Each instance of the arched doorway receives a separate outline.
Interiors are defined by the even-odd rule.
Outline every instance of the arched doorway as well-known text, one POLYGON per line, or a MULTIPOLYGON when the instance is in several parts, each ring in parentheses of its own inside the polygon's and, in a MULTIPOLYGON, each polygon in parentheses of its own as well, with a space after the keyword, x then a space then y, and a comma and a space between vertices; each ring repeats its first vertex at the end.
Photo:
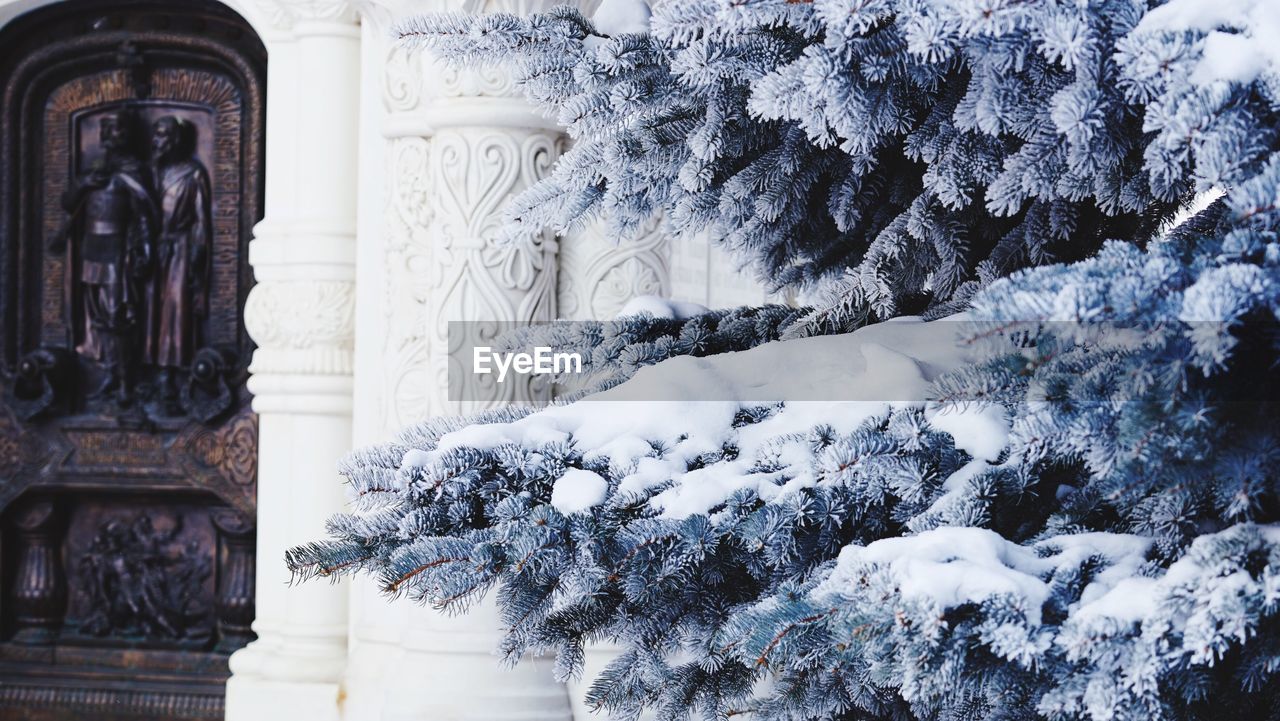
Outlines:
POLYGON ((257 473, 257 423, 245 385, 252 345, 243 323, 243 306, 254 279, 246 256, 253 225, 262 218, 266 50, 248 23, 219 3, 200 0, 78 0, 26 13, 0 32, 0 358, 0 717, 37 720, 221 718, 228 655, 252 639, 257 473))

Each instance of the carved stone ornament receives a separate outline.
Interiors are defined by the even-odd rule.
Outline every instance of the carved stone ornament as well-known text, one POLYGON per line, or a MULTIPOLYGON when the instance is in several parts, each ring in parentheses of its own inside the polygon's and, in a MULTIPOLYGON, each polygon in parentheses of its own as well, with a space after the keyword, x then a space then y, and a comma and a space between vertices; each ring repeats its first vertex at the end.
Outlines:
POLYGON ((561 244, 559 283, 558 287, 559 317, 566 319, 613 319, 632 298, 644 295, 669 296, 671 292, 670 271, 670 241, 659 220, 654 218, 638 238, 621 245, 611 242, 600 227, 592 227, 563 240, 561 244))
POLYGON ((273 28, 280 30, 291 30, 298 22, 331 22, 347 24, 355 24, 359 17, 357 3, 340 0, 252 0, 273 28))
MULTIPOLYGON (((557 318, 556 298, 559 239, 548 233, 511 244, 499 240, 503 209, 512 197, 546 176, 567 143, 560 129, 524 103, 509 72, 496 68, 453 71, 432 62, 422 53, 390 49, 383 84, 387 167, 382 264, 372 273, 381 280, 375 297, 362 297, 361 325, 381 328, 367 337, 379 344, 381 365, 355 381, 369 390, 356 396, 357 404, 377 397, 377 422, 386 433, 423 417, 464 412, 480 406, 548 399, 550 393, 531 382, 484 388, 450 384, 450 351, 500 329, 557 318), (454 321, 467 321, 463 339, 449 332, 454 321)), ((349 672, 343 688, 351 693, 342 712, 354 718, 432 718, 470 713, 494 721, 510 721, 531 713, 545 719, 568 720, 570 707, 564 689, 538 674, 499 680, 505 690, 500 701, 486 691, 490 662, 485 651, 498 641, 485 618, 450 626, 445 633, 428 632, 422 619, 389 622, 372 602, 356 609, 352 631, 358 641, 356 653, 401 659, 384 673, 349 672), (441 707, 438 694, 422 696, 420 679, 429 678, 438 686, 453 678, 483 678, 485 682, 454 689, 441 707), (401 623, 414 629, 396 638, 401 623)), ((415 11, 540 12, 560 3, 554 0, 437 0, 416 5, 415 11)))
POLYGON ((250 369, 255 374, 282 372, 297 374, 351 374, 353 363, 355 295, 353 283, 345 281, 273 281, 256 286, 248 299, 244 312, 246 327, 259 346, 250 369))
MULTIPOLYGON (((549 234, 512 243, 498 241, 504 206, 515 194, 547 175, 567 142, 554 126, 540 124, 536 115, 523 105, 510 72, 501 68, 457 70, 433 61, 427 54, 393 47, 387 55, 382 101, 389 115, 385 271, 386 284, 383 349, 387 368, 380 375, 381 424, 389 430, 429 415, 468 410, 450 398, 447 357, 449 321, 463 320, 495 321, 501 324, 546 321, 556 318, 557 240, 549 234), (512 114, 527 115, 530 127, 511 127, 512 114), (455 105, 466 108, 465 118, 446 112, 455 105), (421 127, 420 118, 428 116, 430 128, 421 127)), ((557 3, 546 0, 443 0, 417 10, 526 13, 546 10, 557 3)), ((545 391, 531 386, 516 390, 513 397, 484 402, 532 400, 543 397, 545 391)), ((469 398, 489 398, 492 394, 483 389, 460 389, 469 398)), ((574 3, 589 12, 596 2, 574 3)))

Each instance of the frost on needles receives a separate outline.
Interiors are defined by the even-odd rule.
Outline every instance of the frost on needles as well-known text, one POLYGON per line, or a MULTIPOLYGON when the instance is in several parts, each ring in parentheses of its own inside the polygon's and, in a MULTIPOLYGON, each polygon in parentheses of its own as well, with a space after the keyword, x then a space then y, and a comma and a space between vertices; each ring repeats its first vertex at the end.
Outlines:
POLYGON ((1055 2, 1048 0, 678 0, 653 3, 649 32, 606 36, 572 9, 531 16, 431 16, 406 24, 404 34, 455 62, 512 62, 528 95, 568 125, 576 146, 511 208, 511 232, 563 231, 599 215, 621 239, 657 212, 675 233, 705 230, 780 284, 817 286, 829 302, 807 315, 779 307, 591 325, 553 339, 558 346, 597 350, 589 365, 601 391, 588 400, 429 421, 347 459, 353 511, 330 520, 330 539, 292 550, 287 561, 300 576, 373 573, 388 591, 459 610, 492 590, 503 616, 505 656, 554 651, 560 678, 580 674, 587 644, 614 640, 624 650, 592 684, 588 700, 607 717, 792 720, 1269 719, 1280 709, 1280 422, 1276 412, 1280 334, 1280 70, 1274 1, 1223 0, 1055 2), (629 389, 667 379, 673 393, 663 402, 624 400, 629 389), (794 385, 831 389, 831 402, 776 402, 794 385), (723 401, 680 402, 680 383, 727 389, 723 401), (1196 193, 1217 199, 1188 218, 1170 219, 1196 193), (914 310, 956 318, 873 323, 914 310))
POLYGON ((797 333, 849 328, 904 312, 947 312, 981 285, 1020 267, 1085 258, 1109 238, 1146 240, 1168 214, 1195 191, 1239 181, 1263 158, 1274 134, 1267 97, 1240 91, 1241 83, 1204 88, 1187 85, 1206 29, 1191 13, 1158 13, 1150 30, 1138 28, 1147 4, 1126 0, 1088 3, 885 0, 684 0, 654 3, 651 33, 603 37, 586 17, 566 8, 525 18, 505 14, 425 16, 400 27, 408 45, 427 46, 451 63, 507 63, 532 101, 567 127, 575 142, 549 178, 531 187, 508 208, 511 233, 564 232, 601 216, 619 240, 641 231, 656 212, 676 235, 707 231, 774 285, 815 286, 826 303, 797 333))

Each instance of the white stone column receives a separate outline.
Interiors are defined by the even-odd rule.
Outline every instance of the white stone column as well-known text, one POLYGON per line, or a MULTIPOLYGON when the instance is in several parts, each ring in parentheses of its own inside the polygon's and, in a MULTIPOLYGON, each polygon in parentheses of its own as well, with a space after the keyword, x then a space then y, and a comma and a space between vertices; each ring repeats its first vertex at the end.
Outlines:
MULTIPOLYGON (((495 242, 502 208, 512 196, 546 174, 565 144, 561 131, 526 104, 502 69, 450 70, 424 56, 388 45, 381 53, 378 106, 366 95, 365 112, 381 117, 381 148, 362 152, 362 161, 385 168, 378 193, 369 192, 360 211, 360 296, 358 300, 356 437, 373 441, 387 438, 404 425, 433 415, 456 414, 471 406, 448 400, 446 352, 449 320, 520 322, 551 320, 556 314, 557 240, 547 235, 530 244, 510 246, 495 242)), ((549 659, 525 659, 516 670, 504 669, 494 652, 502 632, 492 606, 478 609, 463 617, 451 617, 405 602, 388 603, 367 582, 354 584, 350 662, 345 679, 346 721, 570 721, 570 706, 565 687, 552 679, 549 659)), ((426 12, 445 10, 534 12, 558 4, 553 0, 435 0, 431 2, 376 1, 366 4, 365 26, 387 23, 403 11, 426 12)), ((365 62, 377 62, 368 46, 365 62)))
POLYGON ((741 262, 723 249, 713 244, 704 233, 689 237, 668 240, 668 256, 670 260, 671 295, 674 299, 698 303, 713 309, 774 303, 789 303, 793 300, 790 296, 770 293, 766 287, 752 275, 752 270, 741 268, 741 262))
POLYGON ((347 653, 347 588, 322 582, 292 585, 282 559, 288 547, 324 537, 323 520, 344 507, 344 490, 335 464, 351 448, 356 194, 360 42, 358 19, 350 4, 328 0, 282 0, 258 4, 269 11, 271 26, 268 72, 266 214, 249 247, 257 282, 245 305, 245 325, 258 346, 250 366, 253 407, 259 415, 259 516, 255 642, 233 655, 227 693, 228 721, 295 719, 335 721, 340 718, 341 680, 347 653))
MULTIPOLYGON (((389 381, 398 384, 389 409, 401 414, 454 414, 473 409, 476 405, 448 399, 448 321, 536 322, 555 318, 556 238, 546 234, 532 242, 514 245, 497 243, 501 212, 508 199, 548 173, 565 142, 558 128, 538 115, 516 94, 508 75, 500 69, 468 70, 449 69, 408 56, 409 72, 426 70, 432 97, 415 111, 393 115, 387 127, 393 173, 389 189, 396 215, 406 231, 387 258, 405 268, 408 294, 423 300, 406 337, 390 334, 387 340, 399 343, 407 376, 390 375, 389 381)), ((449 617, 421 608, 412 609, 400 643, 403 653, 386 699, 384 721, 569 721, 571 714, 566 689, 552 679, 548 659, 525 659, 515 670, 503 669, 493 653, 500 637, 499 621, 492 606, 482 606, 461 617, 449 617)))
MULTIPOLYGON (((423 168, 429 130, 421 127, 414 142, 394 153, 398 144, 385 135, 389 116, 410 113, 423 99, 424 73, 407 68, 408 55, 395 49, 389 34, 391 23, 416 6, 412 0, 372 0, 362 4, 362 80, 358 222, 354 434, 357 446, 385 442, 408 423, 426 417, 422 401, 427 365, 419 328, 426 301, 424 293, 426 250, 399 215, 404 212, 417 227, 431 211, 416 173, 423 168)), ((373 579, 361 576, 350 581, 350 648, 344 681, 343 721, 381 721, 389 686, 387 681, 404 656, 399 640, 413 613, 426 613, 406 599, 391 600, 384 596, 373 579)))

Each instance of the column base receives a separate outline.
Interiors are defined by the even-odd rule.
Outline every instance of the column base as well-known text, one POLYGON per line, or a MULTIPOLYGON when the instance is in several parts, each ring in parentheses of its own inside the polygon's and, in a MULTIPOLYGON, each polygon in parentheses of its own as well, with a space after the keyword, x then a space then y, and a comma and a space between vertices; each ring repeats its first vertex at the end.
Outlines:
POLYGON ((309 721, 340 721, 343 698, 341 684, 334 682, 288 682, 248 677, 234 676, 228 680, 225 706, 227 719, 238 721, 280 721, 284 719, 305 719, 309 721))
POLYGON ((349 654, 347 672, 343 682, 346 692, 343 721, 385 721, 386 717, 384 711, 389 691, 387 683, 388 676, 404 665, 404 652, 398 643, 367 640, 356 640, 349 654))
POLYGON ((461 654, 418 652, 408 651, 402 658, 402 673, 388 694, 381 721, 573 721, 574 717, 565 686, 554 681, 551 674, 552 659, 525 659, 514 669, 504 669, 492 654, 461 654))
POLYGON ((258 623, 262 637, 232 655, 230 659, 231 676, 226 685, 225 720, 230 721, 279 721, 283 719, 305 719, 309 721, 339 721, 344 694, 341 679, 346 660, 345 643, 299 643, 262 630, 258 623))
POLYGON ((463 617, 449 617, 426 608, 413 608, 406 614, 402 645, 403 650, 387 680, 387 696, 380 721, 574 721, 566 686, 555 681, 552 672, 554 661, 551 657, 524 658, 513 668, 506 667, 494 652, 500 637, 497 612, 490 599, 463 617))

